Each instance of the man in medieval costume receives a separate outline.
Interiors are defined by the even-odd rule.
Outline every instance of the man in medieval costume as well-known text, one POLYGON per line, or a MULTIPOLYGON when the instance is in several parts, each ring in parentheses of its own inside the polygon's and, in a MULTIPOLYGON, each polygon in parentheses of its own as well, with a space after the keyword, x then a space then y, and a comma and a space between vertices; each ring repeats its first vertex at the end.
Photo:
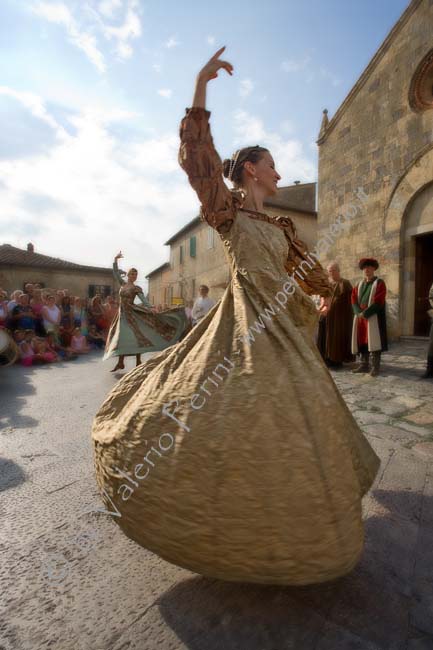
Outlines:
POLYGON ((363 279, 352 290, 352 306, 354 317, 352 331, 352 354, 361 354, 361 364, 352 372, 359 373, 370 372, 371 377, 377 376, 380 371, 381 352, 388 350, 387 341, 386 318, 385 306, 386 290, 385 282, 376 276, 375 272, 380 265, 375 258, 362 258, 359 262, 359 267, 363 272, 363 279), (372 358, 372 366, 370 371, 370 353, 372 358))
POLYGON ((352 361, 351 346, 351 339, 353 315, 351 303, 352 285, 348 280, 341 277, 340 268, 337 262, 333 262, 328 265, 327 269, 332 290, 332 297, 327 301, 322 298, 319 310, 320 318, 319 322, 318 343, 319 351, 328 367, 337 368, 342 366, 343 362, 352 361))
POLYGON ((427 312, 432 320, 431 325, 429 339, 429 345, 427 355, 427 367, 425 372, 422 376, 422 380, 423 379, 433 378, 433 284, 432 284, 429 291, 429 296, 428 296, 431 307, 431 309, 427 312))

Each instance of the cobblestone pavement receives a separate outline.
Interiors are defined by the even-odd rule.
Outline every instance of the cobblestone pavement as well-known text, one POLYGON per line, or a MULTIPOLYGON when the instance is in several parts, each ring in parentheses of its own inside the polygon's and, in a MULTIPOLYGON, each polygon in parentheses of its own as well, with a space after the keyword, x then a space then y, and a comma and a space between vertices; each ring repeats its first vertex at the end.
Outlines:
POLYGON ((109 517, 92 511, 100 504, 94 480, 89 432, 93 415, 115 380, 108 367, 97 355, 58 366, 30 369, 18 367, 0 370, 0 587, 0 650, 224 650, 433 650, 433 381, 418 381, 424 365, 425 343, 419 340, 395 344, 383 358, 383 376, 353 375, 348 367, 332 374, 349 406, 383 462, 374 487, 365 500, 366 537, 365 554, 355 571, 343 579, 323 585, 300 588, 265 587, 208 580, 167 563, 127 539, 109 517))

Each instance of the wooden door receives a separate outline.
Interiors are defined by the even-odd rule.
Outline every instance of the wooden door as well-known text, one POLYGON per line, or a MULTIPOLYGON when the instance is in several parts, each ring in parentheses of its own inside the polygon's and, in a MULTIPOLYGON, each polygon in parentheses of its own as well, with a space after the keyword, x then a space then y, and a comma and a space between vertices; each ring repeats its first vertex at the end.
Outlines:
POLYGON ((415 264, 415 307, 414 330, 414 335, 419 336, 428 336, 431 322, 426 310, 431 308, 428 298, 429 290, 433 282, 433 233, 416 237, 415 242, 415 253, 416 257, 415 264))

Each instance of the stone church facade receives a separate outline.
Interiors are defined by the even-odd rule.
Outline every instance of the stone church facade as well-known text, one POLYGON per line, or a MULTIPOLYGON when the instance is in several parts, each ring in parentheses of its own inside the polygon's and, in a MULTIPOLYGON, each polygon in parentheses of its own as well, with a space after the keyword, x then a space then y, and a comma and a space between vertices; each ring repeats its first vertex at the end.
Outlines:
POLYGON ((329 120, 325 110, 319 137, 318 231, 318 248, 322 262, 339 261, 344 275, 354 282, 362 275, 357 266, 360 257, 376 256, 380 263, 378 275, 384 279, 388 288, 388 323, 390 336, 394 338, 403 335, 427 335, 429 323, 426 311, 429 307, 427 297, 433 278, 433 0, 412 0, 334 116, 329 120))

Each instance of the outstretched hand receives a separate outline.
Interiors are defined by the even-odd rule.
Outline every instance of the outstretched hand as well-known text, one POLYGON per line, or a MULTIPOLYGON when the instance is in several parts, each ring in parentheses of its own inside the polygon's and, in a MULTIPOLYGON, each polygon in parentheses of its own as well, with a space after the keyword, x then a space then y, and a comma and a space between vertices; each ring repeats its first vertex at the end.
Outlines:
POLYGON ((198 79, 206 83, 209 81, 218 77, 218 71, 221 69, 225 69, 228 74, 231 75, 233 74, 233 68, 232 64, 219 58, 226 48, 224 46, 217 51, 199 72, 198 79))
POLYGON ((119 253, 115 256, 115 260, 122 258, 123 258, 123 255, 121 251, 119 251, 119 253))

